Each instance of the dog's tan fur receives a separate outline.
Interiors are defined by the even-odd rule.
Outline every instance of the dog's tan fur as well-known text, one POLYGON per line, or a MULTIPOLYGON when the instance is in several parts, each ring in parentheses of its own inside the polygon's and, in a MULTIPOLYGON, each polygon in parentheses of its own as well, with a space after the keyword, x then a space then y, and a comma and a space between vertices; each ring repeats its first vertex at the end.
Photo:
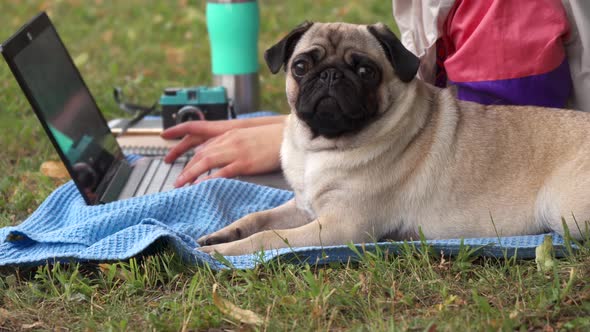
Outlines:
MULTIPOLYGON (((252 214, 209 236, 219 236, 236 241, 203 247, 206 252, 217 251, 225 255, 236 255, 270 248, 373 242, 383 238, 402 239, 416 238, 420 228, 427 239, 521 235, 553 231, 563 234, 562 217, 566 222, 572 235, 579 239, 587 228, 590 212, 590 115, 582 112, 534 107, 486 106, 456 100, 450 90, 441 90, 416 79, 406 83, 399 81, 377 41, 367 30, 366 26, 316 23, 298 42, 294 55, 319 45, 331 57, 346 57, 351 50, 365 52, 382 66, 383 80, 379 90, 380 118, 355 135, 347 135, 334 139, 313 136, 308 127, 293 114, 288 117, 281 152, 283 170, 295 193, 294 200, 272 210, 252 214), (339 43, 332 43, 335 35, 343 36, 339 43)), ((299 90, 289 71, 287 77, 287 97, 293 111, 299 90)))

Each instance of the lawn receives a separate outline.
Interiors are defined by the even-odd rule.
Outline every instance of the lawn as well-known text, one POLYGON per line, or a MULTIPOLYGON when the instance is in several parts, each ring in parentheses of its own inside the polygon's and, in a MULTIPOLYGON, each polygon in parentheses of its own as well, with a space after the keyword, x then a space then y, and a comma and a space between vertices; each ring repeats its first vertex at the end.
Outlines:
MULTIPOLYGON (((590 260, 587 247, 557 262, 549 272, 539 273, 534 261, 509 259, 485 259, 473 257, 467 248, 459 256, 450 258, 435 252, 406 247, 402 254, 395 256, 385 253, 365 254, 359 262, 330 266, 290 265, 280 261, 265 264, 253 270, 216 272, 204 267, 186 266, 168 249, 125 262, 109 264, 59 265, 25 269, 0 268, 0 331, 25 330, 216 330, 429 330, 590 330, 590 260), (227 302, 247 311, 243 314, 227 302)), ((0 40, 4 40, 40 10, 47 10, 107 119, 122 115, 112 99, 112 87, 121 86, 129 98, 147 104, 153 103, 165 87, 211 83, 209 52, 204 9, 206 1, 134 1, 80 0, 29 1, 3 0, 1 13, 0 40)), ((36 208, 51 191, 65 181, 47 178, 39 169, 42 161, 58 159, 6 65, 0 63, 0 170, 0 227, 18 224, 36 208)), ((303 20, 367 23, 381 21, 393 26, 390 0, 262 0, 261 5, 260 58, 261 108, 286 113, 283 76, 272 76, 262 62, 262 52, 303 20)))

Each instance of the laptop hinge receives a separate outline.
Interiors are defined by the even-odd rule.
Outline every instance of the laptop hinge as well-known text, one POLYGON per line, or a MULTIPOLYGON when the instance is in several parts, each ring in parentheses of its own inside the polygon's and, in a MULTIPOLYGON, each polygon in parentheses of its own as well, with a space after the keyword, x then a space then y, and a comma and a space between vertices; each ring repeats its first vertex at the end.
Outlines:
POLYGON ((129 163, 123 160, 117 164, 117 168, 114 175, 112 176, 99 200, 101 204, 102 203, 108 203, 117 200, 131 173, 133 168, 129 163))

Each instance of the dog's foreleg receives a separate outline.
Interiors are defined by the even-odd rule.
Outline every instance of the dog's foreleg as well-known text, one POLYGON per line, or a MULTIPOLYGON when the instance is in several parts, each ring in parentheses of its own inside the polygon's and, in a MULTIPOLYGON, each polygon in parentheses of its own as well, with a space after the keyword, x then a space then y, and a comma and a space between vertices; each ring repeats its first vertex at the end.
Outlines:
POLYGON ((227 226, 213 233, 201 237, 196 241, 203 246, 224 243, 239 240, 261 231, 267 230, 286 229, 300 226, 311 221, 311 218, 304 212, 297 208, 295 201, 296 200, 292 199, 284 204, 272 209, 253 213, 247 215, 227 226))
POLYGON ((357 243, 375 240, 369 233, 362 231, 363 227, 357 227, 359 223, 353 223, 347 222, 340 218, 321 217, 300 227, 288 229, 267 230, 254 234, 251 236, 238 241, 202 247, 197 250, 209 253, 217 252, 226 256, 240 255, 255 252, 261 250, 275 249, 289 247, 323 246, 340 245, 350 242, 357 243))

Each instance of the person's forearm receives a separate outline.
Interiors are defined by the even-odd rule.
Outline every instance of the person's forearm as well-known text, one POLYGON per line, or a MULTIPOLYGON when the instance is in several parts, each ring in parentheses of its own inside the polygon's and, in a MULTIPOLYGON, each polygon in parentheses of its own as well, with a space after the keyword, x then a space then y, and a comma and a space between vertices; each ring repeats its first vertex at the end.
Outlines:
POLYGON ((244 128, 259 126, 273 124, 283 123, 286 119, 286 115, 281 115, 277 116, 271 116, 257 117, 245 119, 230 120, 237 122, 237 127, 244 128))

